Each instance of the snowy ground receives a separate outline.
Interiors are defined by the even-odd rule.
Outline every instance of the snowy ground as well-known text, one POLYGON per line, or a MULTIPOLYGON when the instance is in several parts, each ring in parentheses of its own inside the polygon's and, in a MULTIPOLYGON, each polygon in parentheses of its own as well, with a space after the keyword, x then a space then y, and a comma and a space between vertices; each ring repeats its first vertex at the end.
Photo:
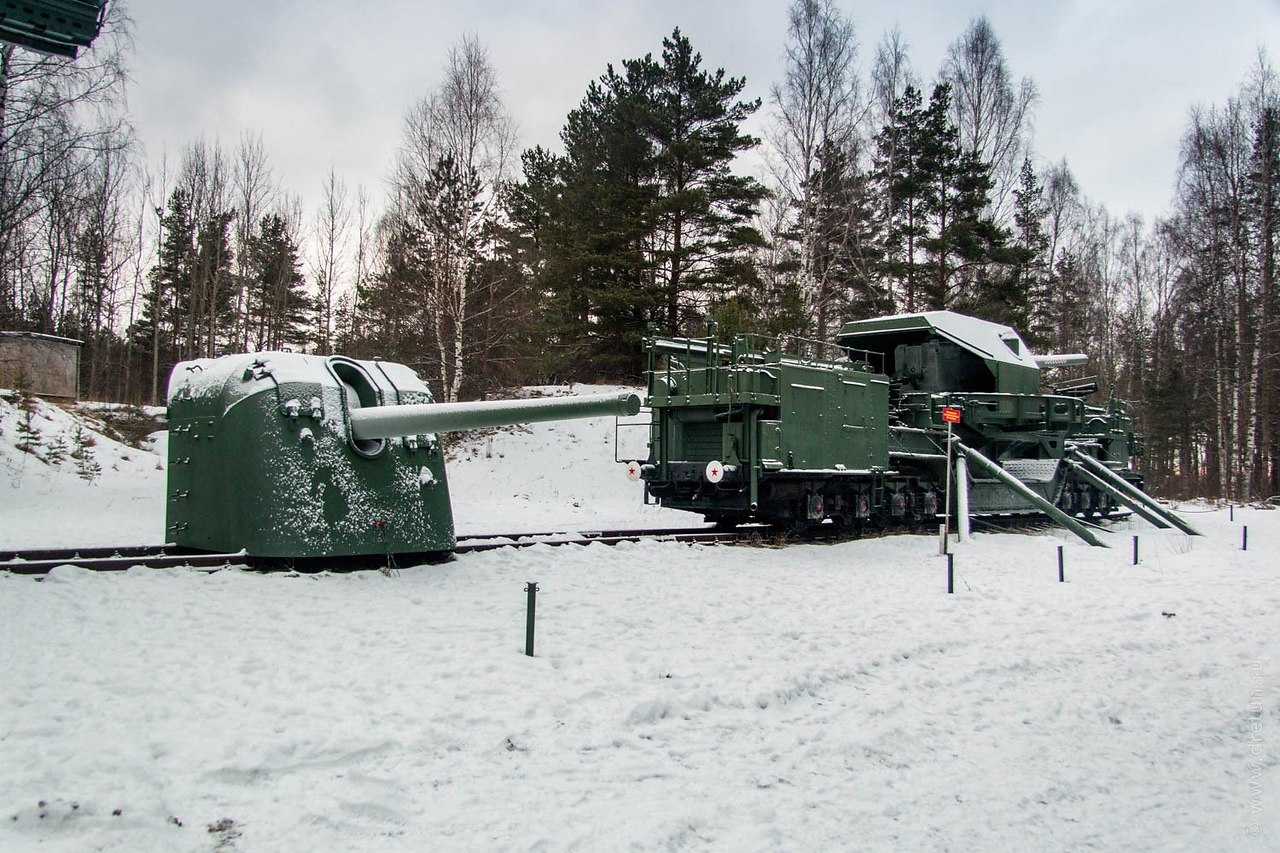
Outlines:
MULTIPOLYGON (((42 583, 0 573, 0 849, 151 851, 544 850, 1273 850, 1280 846, 1280 568, 1280 512, 1240 509, 1187 513, 1208 535, 1192 539, 1126 521, 1110 535, 1112 550, 1090 549, 1063 533, 982 535, 957 549, 957 594, 949 595, 933 538, 913 536, 778 549, 650 544, 493 551, 399 573, 304 576, 138 571, 112 576, 61 568, 42 583), (539 582, 537 658, 523 657, 525 583, 539 582), (1066 545, 1067 584, 1057 583, 1056 546, 1066 545), (1141 535, 1142 564, 1130 566, 1132 534, 1141 535), (1240 551, 1240 525, 1249 525, 1249 551, 1240 551)), ((555 525, 668 524, 671 516, 639 505, 638 489, 616 471, 609 418, 505 436, 449 469, 460 530, 478 532, 555 525)), ((88 538, 115 543, 161 527, 163 474, 146 454, 99 445, 105 475, 94 485, 15 459, 11 420, 0 421, 0 547, 88 538)))

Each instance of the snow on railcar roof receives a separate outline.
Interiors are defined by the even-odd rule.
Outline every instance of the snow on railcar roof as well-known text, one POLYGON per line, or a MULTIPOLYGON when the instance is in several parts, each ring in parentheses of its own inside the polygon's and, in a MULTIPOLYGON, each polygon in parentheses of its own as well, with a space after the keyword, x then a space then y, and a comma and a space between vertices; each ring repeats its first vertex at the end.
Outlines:
POLYGON ((931 331, 985 358, 1032 369, 1039 367, 1025 342, 1012 327, 949 311, 908 313, 846 323, 837 339, 841 345, 871 346, 867 339, 880 338, 908 331, 931 331))

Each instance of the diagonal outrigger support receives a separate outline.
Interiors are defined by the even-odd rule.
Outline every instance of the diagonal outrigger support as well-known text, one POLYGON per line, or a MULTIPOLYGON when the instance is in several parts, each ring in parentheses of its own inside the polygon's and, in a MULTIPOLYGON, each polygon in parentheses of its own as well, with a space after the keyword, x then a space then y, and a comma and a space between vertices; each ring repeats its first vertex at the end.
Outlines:
POLYGON ((1109 547, 1085 525, 1067 514, 1010 474, 997 464, 973 449, 956 440, 954 444, 956 450, 965 456, 975 468, 996 479, 1027 500, 1059 524, 1067 528, 1089 544, 1096 547, 1109 547))
POLYGON ((1077 477, 1109 496, 1117 503, 1128 508, 1156 527, 1163 529, 1171 528, 1173 525, 1155 513, 1151 511, 1142 503, 1115 488, 1105 480, 1095 474, 1077 461, 1067 458, 1066 463, 1077 477))
POLYGON ((1149 496, 1143 493, 1096 459, 1084 452, 1076 445, 1068 444, 1066 450, 1070 462, 1076 466, 1076 472, 1097 487, 1102 489, 1158 527, 1174 527, 1188 535, 1198 536, 1202 534, 1175 514, 1161 506, 1149 496), (1152 516, 1161 519, 1156 521, 1152 516))

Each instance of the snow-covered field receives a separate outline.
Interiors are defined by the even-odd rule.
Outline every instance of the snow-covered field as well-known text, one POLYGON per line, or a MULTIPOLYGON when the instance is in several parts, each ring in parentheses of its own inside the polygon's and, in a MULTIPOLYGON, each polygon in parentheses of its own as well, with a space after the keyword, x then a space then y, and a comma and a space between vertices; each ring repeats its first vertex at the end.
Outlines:
MULTIPOLYGON (((1091 549, 1063 533, 982 535, 957 549, 957 593, 948 596, 935 538, 916 536, 781 548, 711 547, 666 543, 492 551, 398 573, 301 576, 137 570, 114 576, 61 568, 42 583, 0 573, 0 851, 622 850, 1273 850, 1280 847, 1280 560, 1280 511, 1185 508, 1207 536, 1192 539, 1128 521, 1113 528, 1111 550, 1091 549), (523 656, 525 582, 539 582, 537 657, 523 656), (1056 547, 1065 544, 1067 584, 1057 583, 1056 547), (1130 566, 1132 534, 1141 535, 1142 564, 1130 566), (1249 551, 1240 551, 1241 525, 1249 525, 1249 551)), ((613 462, 612 418, 501 435, 449 469, 461 532, 671 523, 673 515, 645 506, 613 462)), ((0 423, 0 546, 160 540, 164 482, 153 455, 99 442, 103 478, 91 485, 14 451, 11 411, 0 423)))

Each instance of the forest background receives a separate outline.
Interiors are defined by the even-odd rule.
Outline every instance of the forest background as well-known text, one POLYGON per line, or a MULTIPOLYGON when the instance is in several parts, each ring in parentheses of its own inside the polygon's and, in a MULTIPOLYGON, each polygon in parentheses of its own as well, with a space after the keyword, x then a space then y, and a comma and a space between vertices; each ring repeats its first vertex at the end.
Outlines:
POLYGON ((161 403, 168 370, 179 360, 237 351, 287 349, 386 358, 415 366, 443 400, 478 398, 521 383, 639 379, 645 333, 701 334, 712 316, 723 334, 748 333, 828 341, 844 321, 900 311, 951 309, 1014 325, 1039 352, 1088 352, 1101 395, 1130 400, 1147 439, 1147 481, 1158 493, 1243 499, 1280 494, 1280 339, 1276 263, 1280 200, 1280 84, 1264 52, 1236 91, 1214 106, 1189 105, 1171 213, 1154 221, 1117 216, 1086 198, 1065 161, 1043 162, 1032 149, 1030 131, 1039 97, 1033 79, 1014 77, 988 18, 978 16, 953 41, 940 68, 926 81, 896 30, 868 49, 832 0, 794 0, 785 37, 785 72, 763 101, 743 98, 744 79, 708 66, 678 27, 648 54, 603 67, 564 122, 559 150, 521 147, 487 48, 475 35, 458 38, 434 86, 405 112, 402 140, 381 196, 350 186, 332 169, 313 208, 277 179, 261 133, 247 132, 231 146, 196 139, 158 169, 146 166, 126 108, 131 27, 124 4, 113 3, 103 36, 74 63, 7 46, 0 50, 0 327, 82 339, 82 389, 88 398, 161 403), (759 139, 743 128, 761 110, 767 119, 759 139))

